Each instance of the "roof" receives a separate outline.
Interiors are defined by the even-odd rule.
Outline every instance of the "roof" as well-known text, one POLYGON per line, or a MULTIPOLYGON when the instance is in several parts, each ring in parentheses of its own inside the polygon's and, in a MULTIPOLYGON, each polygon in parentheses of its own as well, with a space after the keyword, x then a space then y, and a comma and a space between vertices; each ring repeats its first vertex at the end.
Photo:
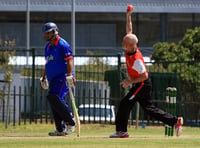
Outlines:
MULTIPOLYGON (((134 6, 134 12, 139 13, 200 13, 200 0, 75 0, 76 5, 75 7, 75 11, 78 12, 85 12, 114 13, 120 13, 125 11, 128 4, 133 4, 134 6)), ((29 10, 35 12, 70 12, 71 8, 72 0, 4 0, 0 0, 0 11, 26 11, 27 9, 27 2, 29 1, 30 5, 29 10)))

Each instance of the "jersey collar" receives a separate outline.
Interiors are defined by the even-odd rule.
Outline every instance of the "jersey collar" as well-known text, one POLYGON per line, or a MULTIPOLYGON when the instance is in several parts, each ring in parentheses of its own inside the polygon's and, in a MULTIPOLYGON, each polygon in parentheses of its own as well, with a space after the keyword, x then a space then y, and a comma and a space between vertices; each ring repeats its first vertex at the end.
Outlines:
POLYGON ((134 52, 127 52, 125 53, 129 56, 136 54, 136 53, 138 50, 137 44, 134 52))
POLYGON ((57 46, 60 38, 60 36, 58 34, 55 44, 55 46, 57 46))
POLYGON ((60 38, 60 36, 58 35, 55 42, 55 45, 52 45, 49 41, 49 46, 47 47, 53 46, 57 46, 60 38))

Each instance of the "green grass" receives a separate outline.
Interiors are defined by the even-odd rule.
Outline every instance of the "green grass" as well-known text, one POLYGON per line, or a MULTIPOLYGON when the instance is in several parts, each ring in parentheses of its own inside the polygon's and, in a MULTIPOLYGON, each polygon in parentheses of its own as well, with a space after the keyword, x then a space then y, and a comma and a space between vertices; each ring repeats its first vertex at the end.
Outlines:
POLYGON ((50 124, 28 124, 25 126, 23 125, 14 127, 10 126, 6 129, 3 123, 0 123, 0 148, 14 148, 12 147, 19 148, 79 148, 124 148, 169 148, 196 148, 200 146, 200 128, 184 127, 183 134, 179 137, 164 137, 164 127, 160 126, 156 127, 148 126, 144 129, 140 127, 137 129, 133 126, 128 129, 130 136, 129 138, 121 139, 111 139, 107 137, 114 132, 115 126, 113 125, 88 124, 81 124, 81 137, 78 138, 76 135, 76 132, 70 135, 63 137, 49 137, 47 133, 51 130, 54 130, 54 125, 50 124))

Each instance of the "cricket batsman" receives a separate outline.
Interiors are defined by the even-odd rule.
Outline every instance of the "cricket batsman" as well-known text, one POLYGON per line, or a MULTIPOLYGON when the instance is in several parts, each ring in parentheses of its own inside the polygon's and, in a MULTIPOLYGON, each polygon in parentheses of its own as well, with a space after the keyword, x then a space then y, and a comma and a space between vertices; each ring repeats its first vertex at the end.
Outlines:
POLYGON ((66 84, 66 77, 70 77, 74 82, 73 75, 73 56, 71 48, 67 41, 60 37, 58 33, 58 28, 56 24, 52 22, 49 22, 44 24, 42 30, 44 34, 44 37, 47 42, 46 46, 45 47, 45 59, 46 61, 45 66, 45 70, 43 76, 40 80, 41 87, 44 89, 49 89, 48 96, 47 94, 47 99, 50 105, 53 115, 55 123, 56 130, 53 132, 49 132, 49 136, 64 136, 68 134, 69 134, 75 130, 75 123, 71 110, 68 105, 65 99, 65 97, 68 93, 69 90, 66 84))

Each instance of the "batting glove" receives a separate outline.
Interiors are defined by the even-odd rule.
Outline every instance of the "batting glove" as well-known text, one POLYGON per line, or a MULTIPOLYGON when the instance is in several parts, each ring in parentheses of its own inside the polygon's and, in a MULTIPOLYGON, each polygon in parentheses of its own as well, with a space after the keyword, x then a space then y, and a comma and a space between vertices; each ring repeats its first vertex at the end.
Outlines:
POLYGON ((48 81, 46 77, 41 77, 40 80, 40 85, 43 90, 47 90, 49 87, 48 81))
POLYGON ((71 74, 71 76, 66 76, 66 80, 67 86, 71 88, 74 87, 75 87, 76 83, 74 78, 71 74))

